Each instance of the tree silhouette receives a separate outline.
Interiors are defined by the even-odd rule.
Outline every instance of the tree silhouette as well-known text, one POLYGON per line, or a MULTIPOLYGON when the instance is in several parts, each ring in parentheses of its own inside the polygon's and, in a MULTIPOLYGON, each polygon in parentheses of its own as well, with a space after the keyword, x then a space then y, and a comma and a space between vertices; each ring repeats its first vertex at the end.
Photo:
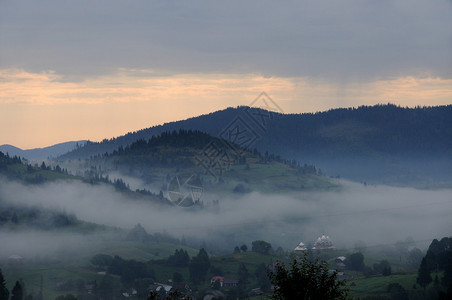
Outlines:
POLYGON ((0 268, 0 300, 8 300, 9 296, 9 292, 7 288, 6 287, 6 283, 3 276, 2 271, 0 268))
POLYGON ((432 281, 431 272, 426 259, 425 256, 422 260, 420 267, 418 271, 417 283, 422 287, 424 288, 424 292, 426 288, 432 281))
POLYGON ((239 264, 238 272, 238 276, 239 282, 242 286, 246 286, 247 282, 248 284, 248 279, 250 275, 246 266, 242 263, 239 264))
POLYGON ((362 253, 358 252, 350 255, 346 261, 347 261, 347 264, 350 269, 358 271, 363 271, 365 266, 364 263, 364 257, 362 253))
POLYGON ((253 241, 252 244, 252 249, 251 251, 263 254, 269 254, 272 249, 272 247, 270 243, 263 241, 259 240, 257 241, 253 241))
POLYGON ((262 264, 259 264, 254 273, 256 279, 262 291, 266 292, 270 291, 271 287, 271 283, 267 272, 268 268, 266 267, 264 263, 260 263, 262 264))
POLYGON ((210 263, 207 252, 202 248, 201 248, 197 256, 193 257, 190 263, 189 268, 190 277, 193 283, 196 285, 204 281, 208 271, 210 267, 210 263))
POLYGON ((19 282, 20 281, 16 281, 15 285, 12 290, 11 295, 12 293, 11 300, 23 300, 23 291, 22 287, 19 282))
POLYGON ((283 263, 279 263, 275 272, 269 272, 270 281, 275 285, 275 290, 271 298, 274 299, 296 299, 300 300, 309 299, 349 299, 348 291, 344 286, 343 281, 337 281, 337 272, 330 274, 327 264, 318 260, 309 261, 306 253, 302 258, 293 258, 288 268, 283 263))

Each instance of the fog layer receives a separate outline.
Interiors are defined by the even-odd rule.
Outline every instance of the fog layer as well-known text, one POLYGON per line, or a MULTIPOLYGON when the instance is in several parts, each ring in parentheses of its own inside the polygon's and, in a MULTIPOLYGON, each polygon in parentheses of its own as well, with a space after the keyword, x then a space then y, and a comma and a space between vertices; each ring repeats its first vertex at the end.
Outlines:
MULTIPOLYGON (((349 182, 341 182, 343 188, 339 191, 277 195, 262 194, 255 192, 240 196, 232 194, 223 196, 215 195, 220 201, 218 207, 194 211, 173 207, 162 207, 145 200, 131 200, 111 187, 104 185, 91 185, 79 182, 57 182, 36 186, 4 181, 0 181, 0 199, 8 204, 24 206, 39 206, 75 214, 80 220, 124 228, 131 228, 139 222, 149 233, 166 232, 177 237, 195 237, 206 241, 221 240, 225 247, 234 247, 230 243, 249 243, 256 239, 262 239, 289 249, 294 247, 301 241, 307 244, 311 243, 322 233, 328 234, 338 248, 351 248, 356 241, 362 241, 369 245, 387 244, 410 237, 417 241, 430 241, 434 238, 451 235, 452 190, 422 190, 381 186, 366 186, 349 182)), ((207 193, 204 197, 213 197, 207 193)))

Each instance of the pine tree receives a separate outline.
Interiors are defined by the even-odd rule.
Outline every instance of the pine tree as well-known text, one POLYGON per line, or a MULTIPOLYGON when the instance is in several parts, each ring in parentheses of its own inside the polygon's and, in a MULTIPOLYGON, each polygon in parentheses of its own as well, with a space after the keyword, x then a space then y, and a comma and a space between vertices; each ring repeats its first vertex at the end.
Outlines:
POLYGON ((420 267, 418 271, 417 283, 422 287, 424 288, 424 292, 426 288, 432 281, 431 272, 428 266, 427 259, 426 261, 425 256, 422 260, 420 267))
POLYGON ((9 292, 7 288, 6 287, 6 283, 3 276, 2 271, 0 268, 0 300, 8 300, 9 296, 9 292))
POLYGON ((245 287, 248 282, 249 273, 246 267, 243 263, 241 263, 239 264, 238 275, 239 283, 245 287))
POLYGON ((210 263, 207 252, 202 248, 201 248, 197 256, 192 258, 189 267, 190 278, 195 285, 202 283, 204 281, 208 271, 210 267, 210 263))
POLYGON ((20 281, 16 281, 15 285, 12 290, 12 293, 11 300, 23 300, 23 292, 22 287, 19 282, 20 281))

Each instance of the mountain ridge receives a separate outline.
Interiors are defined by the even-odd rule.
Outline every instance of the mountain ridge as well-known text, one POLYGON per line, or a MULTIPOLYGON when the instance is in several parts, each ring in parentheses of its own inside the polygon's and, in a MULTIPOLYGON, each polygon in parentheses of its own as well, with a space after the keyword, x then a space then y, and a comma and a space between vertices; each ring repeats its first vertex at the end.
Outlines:
POLYGON ((285 114, 273 113, 257 108, 241 107, 229 108, 200 116, 143 129, 112 139, 96 143, 88 142, 85 146, 63 155, 59 159, 71 159, 88 158, 93 155, 112 152, 120 146, 125 146, 139 139, 147 140, 156 135, 181 129, 202 131, 217 137, 229 130, 239 122, 250 132, 255 133, 254 142, 246 145, 249 148, 257 148, 261 153, 268 152, 305 163, 314 164, 333 176, 337 175, 354 180, 378 183, 387 183, 394 182, 403 184, 416 182, 422 186, 426 181, 433 182, 439 179, 446 183, 452 180, 451 168, 452 146, 452 105, 428 107, 405 108, 391 104, 334 109, 322 112, 297 114, 285 114), (268 115, 261 125, 256 121, 263 112, 268 115))
POLYGON ((74 141, 64 142, 41 148, 23 149, 12 145, 6 144, 0 145, 0 151, 6 154, 7 153, 11 156, 17 156, 22 157, 29 160, 45 160, 49 158, 55 158, 63 154, 64 154, 84 145, 88 140, 81 140, 79 141, 74 141))

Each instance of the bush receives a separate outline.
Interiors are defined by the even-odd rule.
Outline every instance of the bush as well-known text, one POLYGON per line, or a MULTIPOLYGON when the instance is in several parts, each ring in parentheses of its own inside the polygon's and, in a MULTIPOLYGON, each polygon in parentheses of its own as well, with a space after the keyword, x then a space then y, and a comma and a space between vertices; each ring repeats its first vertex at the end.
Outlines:
POLYGON ((310 262, 306 254, 300 258, 293 258, 290 267, 286 267, 283 263, 279 263, 275 272, 269 272, 270 281, 275 285, 275 291, 271 298, 274 299, 297 299, 301 300, 306 299, 349 299, 348 291, 344 286, 344 281, 337 281, 337 272, 330 274, 328 266, 325 262, 321 262, 317 259, 310 262))

